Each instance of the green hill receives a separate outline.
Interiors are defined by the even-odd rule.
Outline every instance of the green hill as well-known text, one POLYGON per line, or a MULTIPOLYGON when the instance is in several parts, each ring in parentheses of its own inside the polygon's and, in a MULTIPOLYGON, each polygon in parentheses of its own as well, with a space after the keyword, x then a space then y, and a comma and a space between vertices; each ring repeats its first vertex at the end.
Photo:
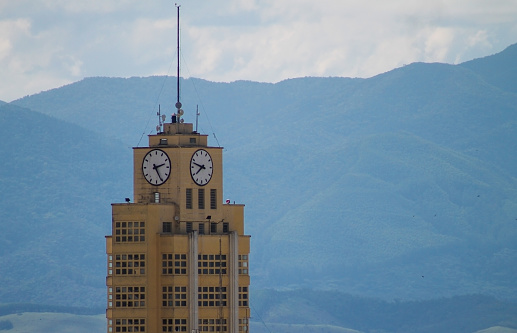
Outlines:
MULTIPOLYGON (((497 55, 458 65, 416 63, 367 79, 331 78, 297 78, 273 84, 242 81, 221 84, 197 79, 182 80, 182 98, 188 122, 195 122, 196 103, 201 112, 199 131, 210 135, 210 144, 225 146, 225 199, 246 204, 246 229, 252 236, 251 275, 254 288, 303 288, 333 290, 377 298, 415 300, 469 294, 483 294, 517 300, 517 222, 517 94, 510 88, 516 80, 514 46, 497 55)), ((109 234, 110 204, 131 196, 131 146, 147 144, 145 136, 154 129, 159 104, 163 113, 172 114, 174 79, 162 77, 135 78, 89 78, 70 85, 21 99, 0 107, 1 151, 5 157, 0 166, 2 228, 0 264, 10 273, 1 275, 0 299, 4 302, 31 302, 96 306, 104 306, 104 235, 109 234)))
POLYGON ((0 122, 2 129, 0 133, 0 206, 1 231, 0 236, 0 265, 2 269, 0 276, 0 302, 33 302, 38 303, 83 306, 97 306, 102 304, 101 296, 104 290, 106 265, 104 235, 109 234, 111 208, 109 202, 120 201, 130 194, 129 190, 131 174, 127 167, 120 169, 119 164, 131 164, 130 150, 119 144, 105 140, 83 128, 28 110, 8 104, 0 107, 0 122))

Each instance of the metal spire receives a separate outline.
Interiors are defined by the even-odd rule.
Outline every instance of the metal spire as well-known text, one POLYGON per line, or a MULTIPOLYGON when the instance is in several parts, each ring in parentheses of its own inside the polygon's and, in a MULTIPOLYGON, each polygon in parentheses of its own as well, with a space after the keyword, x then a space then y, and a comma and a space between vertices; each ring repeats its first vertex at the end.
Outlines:
POLYGON ((178 110, 179 111, 182 105, 180 101, 180 5, 176 4, 175 4, 177 8, 177 101, 175 105, 175 106, 178 110))

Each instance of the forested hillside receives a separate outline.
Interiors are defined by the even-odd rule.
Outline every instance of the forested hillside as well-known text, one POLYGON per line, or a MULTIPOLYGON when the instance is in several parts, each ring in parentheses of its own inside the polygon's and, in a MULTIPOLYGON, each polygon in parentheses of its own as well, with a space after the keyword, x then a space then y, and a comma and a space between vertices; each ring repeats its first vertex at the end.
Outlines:
MULTIPOLYGON (((333 78, 297 78, 273 84, 252 82, 215 83, 197 79, 182 80, 182 101, 188 122, 195 122, 196 104, 201 112, 199 131, 210 135, 210 144, 224 146, 225 198, 246 204, 246 232, 252 235, 251 275, 253 288, 302 288, 336 290, 357 295, 387 299, 418 300, 469 294, 481 294, 516 300, 517 252, 517 123, 517 58, 515 45, 497 55, 458 65, 416 63, 367 79, 333 78)), ((162 77, 132 78, 90 78, 0 106, 1 145, 2 159, 0 169, 2 226, 0 263, 7 273, 0 276, 0 298, 5 302, 29 302, 91 306, 104 306, 104 235, 109 234, 110 204, 131 196, 132 153, 130 147, 147 143, 146 135, 154 131, 158 104, 167 115, 173 111, 175 79, 162 77)))
POLYGON ((13 105, 8 104, 0 107, 0 155, 0 222, 1 226, 0 241, 0 303, 29 303, 69 305, 91 307, 104 305, 101 297, 105 282, 104 274, 106 267, 104 235, 110 232, 111 201, 123 201, 123 196, 130 194, 130 169, 124 166, 125 174, 119 169, 119 164, 131 164, 130 151, 119 144, 101 139, 86 129, 13 105))

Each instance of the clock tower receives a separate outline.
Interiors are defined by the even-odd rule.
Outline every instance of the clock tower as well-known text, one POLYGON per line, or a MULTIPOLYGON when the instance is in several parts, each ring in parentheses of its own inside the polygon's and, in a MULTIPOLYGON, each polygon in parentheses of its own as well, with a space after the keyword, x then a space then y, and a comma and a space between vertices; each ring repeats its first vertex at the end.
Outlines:
POLYGON ((250 236, 244 234, 244 205, 222 201, 223 191, 222 148, 208 146, 207 137, 194 131, 192 124, 180 122, 174 115, 171 123, 165 123, 157 134, 149 136, 148 147, 133 147, 133 167, 134 193, 133 202, 127 198, 125 203, 112 203, 112 235, 106 237, 107 261, 107 332, 225 332, 236 333, 249 330, 249 266, 250 236))

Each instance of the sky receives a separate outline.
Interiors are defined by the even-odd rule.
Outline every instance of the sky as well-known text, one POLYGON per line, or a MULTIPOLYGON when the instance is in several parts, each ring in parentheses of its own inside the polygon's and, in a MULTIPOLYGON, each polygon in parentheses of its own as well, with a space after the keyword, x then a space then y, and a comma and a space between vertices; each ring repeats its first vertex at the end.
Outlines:
POLYGON ((177 19, 176 4, 180 5, 181 76, 224 82, 243 80, 275 82, 290 78, 312 76, 370 77, 415 62, 440 62, 454 64, 497 53, 517 42, 517 0, 242 0, 0 0, 0 100, 7 102, 78 81, 86 77, 123 77, 165 75, 176 76, 176 33, 177 19))

